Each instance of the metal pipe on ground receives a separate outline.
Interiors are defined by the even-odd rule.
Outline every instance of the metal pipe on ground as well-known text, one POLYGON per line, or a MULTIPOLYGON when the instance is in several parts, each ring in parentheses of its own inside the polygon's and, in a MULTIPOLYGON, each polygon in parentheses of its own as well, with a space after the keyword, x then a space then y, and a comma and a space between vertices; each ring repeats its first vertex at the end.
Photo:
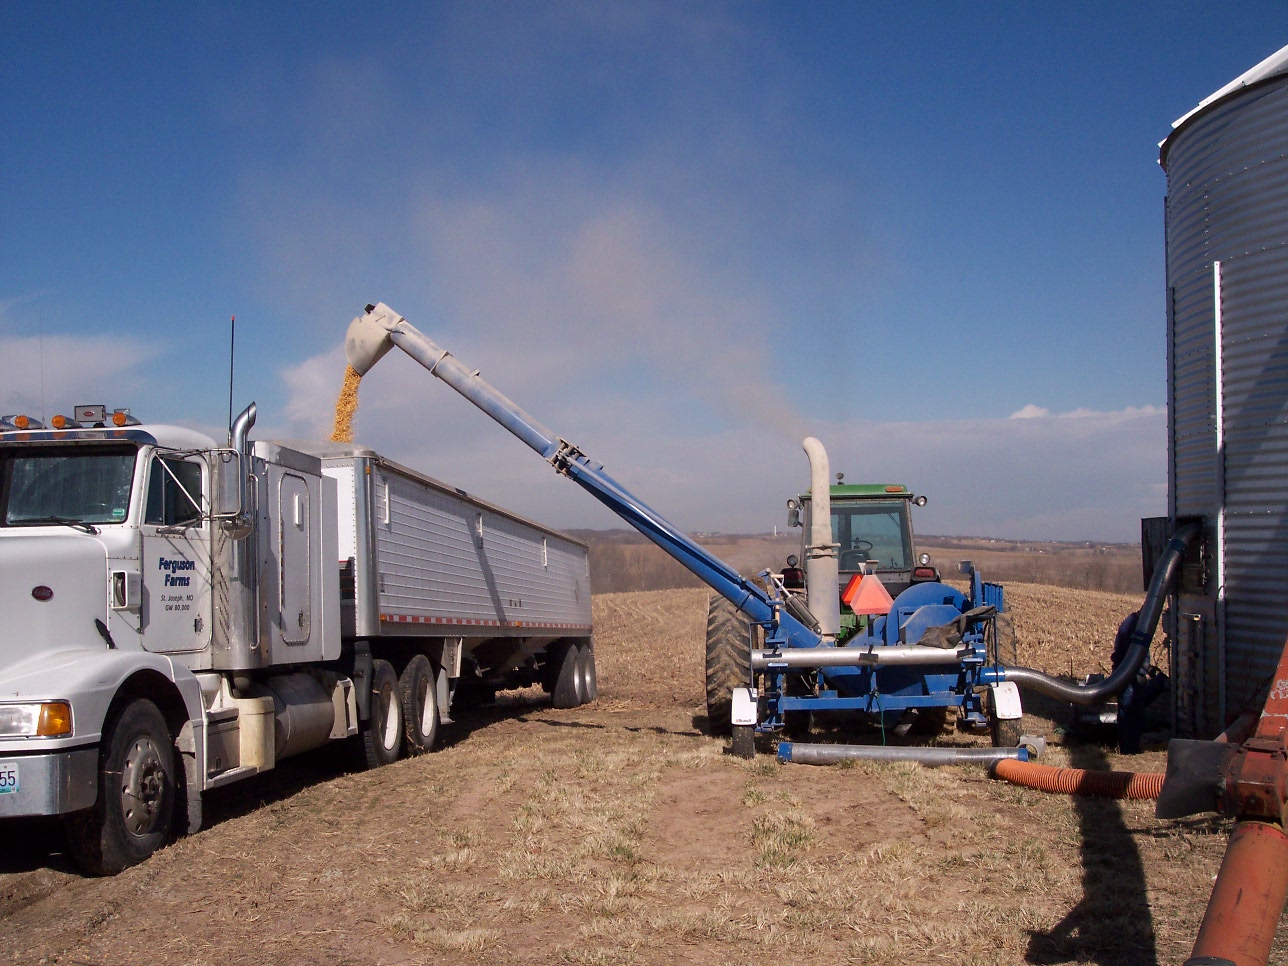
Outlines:
POLYGON ((852 745, 781 742, 778 747, 777 757, 780 762, 827 765, 849 760, 900 761, 914 761, 930 767, 953 765, 977 765, 990 766, 1005 759, 1028 762, 1028 751, 1025 747, 1007 748, 970 748, 852 745))
POLYGON ((1184 966, 1264 966, 1268 963, 1278 923, 1288 895, 1288 836, 1279 825, 1257 821, 1244 821, 1235 825, 1190 958, 1184 966))

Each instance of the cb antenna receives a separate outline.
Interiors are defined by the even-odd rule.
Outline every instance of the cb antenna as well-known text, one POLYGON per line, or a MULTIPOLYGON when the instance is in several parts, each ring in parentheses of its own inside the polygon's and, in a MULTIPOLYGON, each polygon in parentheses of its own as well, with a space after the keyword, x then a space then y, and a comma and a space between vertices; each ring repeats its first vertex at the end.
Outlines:
POLYGON ((230 317, 230 359, 229 382, 229 415, 228 422, 229 432, 231 435, 233 423, 233 389, 235 354, 235 315, 230 317))

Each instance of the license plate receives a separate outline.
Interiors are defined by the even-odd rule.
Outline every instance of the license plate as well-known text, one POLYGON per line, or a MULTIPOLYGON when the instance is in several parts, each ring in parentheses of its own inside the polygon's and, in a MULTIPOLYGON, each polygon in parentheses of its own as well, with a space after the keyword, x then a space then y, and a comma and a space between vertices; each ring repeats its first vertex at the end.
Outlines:
POLYGON ((0 761, 0 794, 17 793, 19 789, 19 770, 17 761, 0 761))

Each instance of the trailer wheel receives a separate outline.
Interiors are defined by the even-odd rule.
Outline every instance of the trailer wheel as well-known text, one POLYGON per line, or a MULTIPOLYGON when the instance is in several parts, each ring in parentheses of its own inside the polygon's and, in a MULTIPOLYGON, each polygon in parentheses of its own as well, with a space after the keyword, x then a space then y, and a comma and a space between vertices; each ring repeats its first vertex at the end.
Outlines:
POLYGON ((69 815, 66 824, 68 847, 77 864, 91 876, 113 875, 146 859, 168 840, 172 827, 176 794, 176 775, 173 741, 164 718, 152 700, 138 699, 127 705, 105 728, 98 773, 98 799, 91 808, 69 815))
POLYGON ((597 675, 593 642, 587 641, 577 647, 581 669, 581 679, 583 686, 582 698, 584 704, 597 700, 597 675))
POLYGON ((370 715, 367 721, 361 725, 362 744, 367 768, 372 769, 389 764, 397 760, 402 749, 403 727, 399 682, 391 664, 384 659, 374 659, 372 663, 372 691, 370 715))
POLYGON ((755 725, 739 725, 732 727, 732 752, 734 756, 745 759, 753 759, 755 755, 755 725))
POLYGON ((399 693, 407 750, 410 755, 419 755, 431 750, 436 740, 439 718, 436 675, 432 664, 426 655, 416 653, 408 663, 399 679, 399 693))
POLYGON ((750 624, 732 604, 722 596, 712 594, 709 599, 707 621, 705 670, 706 698, 709 733, 718 736, 731 734, 732 689, 751 684, 750 651, 750 624))
POLYGON ((584 669, 580 656, 580 648, 572 640, 560 640, 551 645, 547 652, 551 686, 552 704, 554 708, 573 708, 583 703, 585 694, 584 669))

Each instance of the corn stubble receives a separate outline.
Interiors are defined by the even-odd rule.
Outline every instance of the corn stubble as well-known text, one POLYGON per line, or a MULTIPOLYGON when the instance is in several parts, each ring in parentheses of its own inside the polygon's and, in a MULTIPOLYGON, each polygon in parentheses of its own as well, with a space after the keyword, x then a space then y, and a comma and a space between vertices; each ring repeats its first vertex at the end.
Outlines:
MULTIPOLYGON (((741 762, 693 725, 703 712, 702 655, 706 592, 681 590, 594 597, 601 699, 583 708, 555 712, 538 689, 503 695, 498 710, 463 714, 440 751, 371 772, 323 775, 268 807, 258 807, 271 782, 242 791, 246 802, 208 832, 181 839, 136 870, 6 914, 1 927, 16 961, 126 961, 141 935, 169 937, 148 949, 150 963, 277 963, 363 961, 386 949, 392 961, 545 964, 905 963, 1180 962, 1189 951, 1229 830, 1216 819, 1157 822, 1148 802, 1085 803, 987 780, 979 770, 860 762, 841 769, 778 765, 769 755, 741 762)), ((1135 600, 1016 587, 1007 590, 1016 612, 1021 662, 1057 670, 1094 671, 1103 658, 1090 639, 1113 627, 1135 600)), ((1110 768, 1161 770, 1162 752, 1128 759, 1091 745, 1110 768)), ((1070 765, 1081 750, 1057 745, 1047 753, 1051 764, 1070 765)), ((1288 963, 1288 948, 1281 940, 1272 961, 1288 963)), ((288 761, 279 778, 289 790, 293 766, 288 761)))

